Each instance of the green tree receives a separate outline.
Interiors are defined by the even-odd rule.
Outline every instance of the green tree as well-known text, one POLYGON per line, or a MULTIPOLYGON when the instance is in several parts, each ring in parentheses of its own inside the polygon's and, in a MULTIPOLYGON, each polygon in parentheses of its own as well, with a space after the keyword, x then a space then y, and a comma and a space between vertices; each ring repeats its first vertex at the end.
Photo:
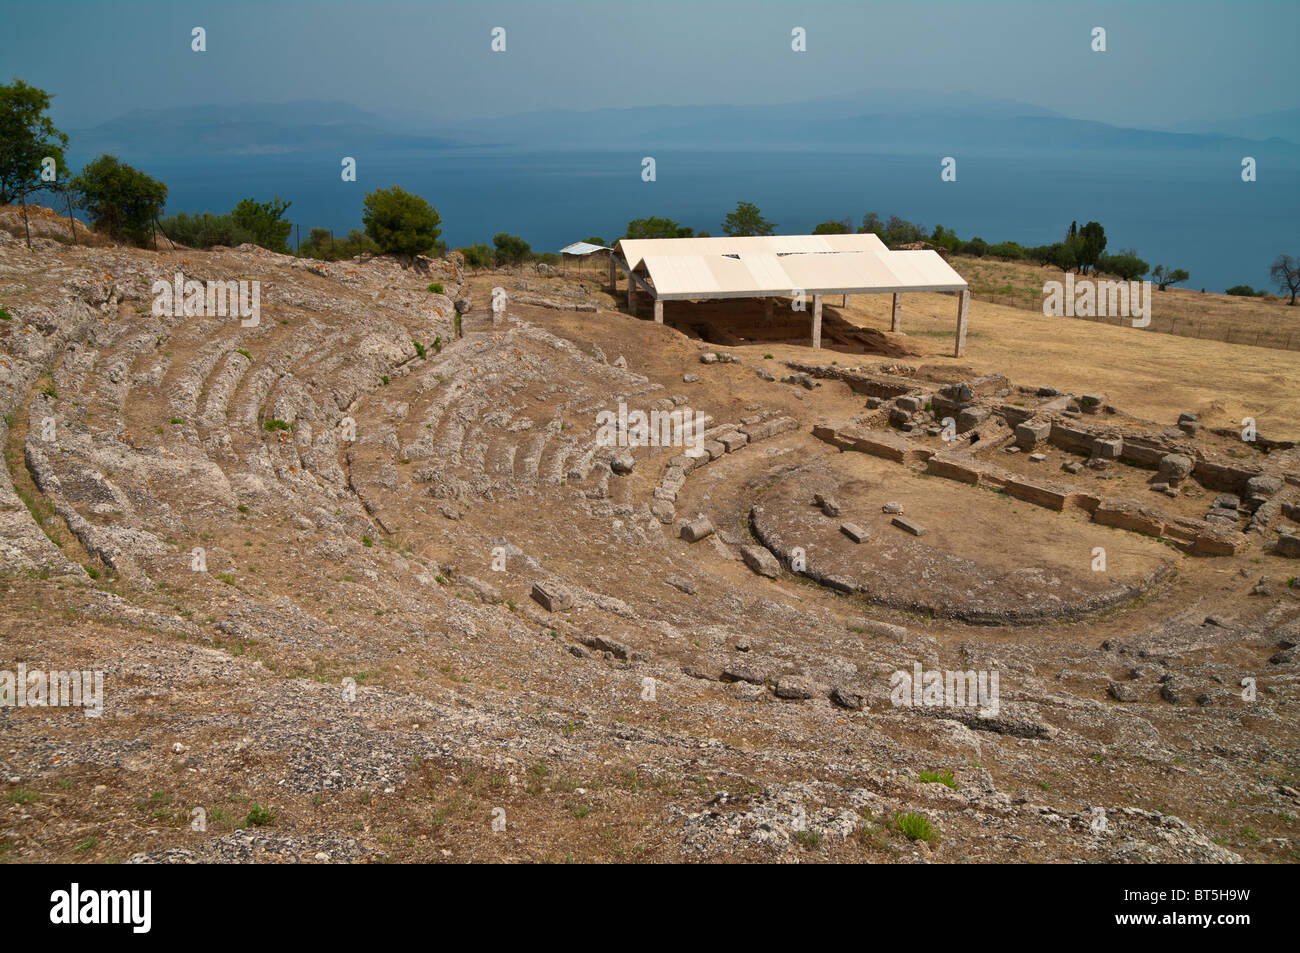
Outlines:
POLYGON ((1081 269, 1081 257, 1083 250, 1083 240, 1076 232, 1067 237, 1066 241, 1060 244, 1056 263, 1063 271, 1077 271, 1081 269))
POLYGON ((1156 282, 1159 291, 1164 291, 1170 285, 1188 280, 1191 276, 1186 270, 1169 268, 1160 263, 1151 273, 1152 279, 1156 282))
POLYGON ((948 229, 941 225, 936 225, 930 237, 929 241, 936 246, 951 250, 955 250, 963 245, 953 229, 948 229))
POLYGON ((879 236, 883 236, 884 230, 884 226, 879 216, 876 212, 869 212, 864 215, 862 223, 858 230, 858 234, 864 234, 871 233, 879 236))
POLYGON ((329 253, 330 247, 333 242, 332 234, 329 229, 318 227, 311 227, 306 240, 299 244, 299 254, 318 259, 325 260, 325 256, 329 253))
POLYGON ((673 238, 691 237, 694 230, 667 218, 655 217, 649 217, 629 221, 624 238, 631 239, 673 238))
POLYGON ((885 225, 880 237, 890 247, 921 241, 926 237, 924 226, 912 223, 897 216, 891 216, 885 225))
POLYGON ((0 84, 0 205, 13 204, 27 195, 53 184, 41 181, 42 163, 47 157, 54 159, 56 175, 64 169, 64 153, 68 140, 67 136, 56 129, 46 114, 52 98, 44 91, 15 78, 11 85, 0 84))
POLYGON ((1095 269, 1096 265, 1106 246, 1106 238, 1104 229, 1098 222, 1090 221, 1078 231, 1079 247, 1077 257, 1081 272, 1091 268, 1095 269))
POLYGON ((253 242, 262 247, 275 252, 288 253, 287 239, 292 229, 292 224, 283 219, 283 215, 292 203, 276 197, 270 202, 260 203, 251 198, 244 199, 232 211, 231 216, 235 224, 246 232, 254 236, 253 242))
POLYGON ((743 202, 738 202, 735 210, 727 214, 722 225, 722 230, 728 235, 733 237, 756 236, 767 236, 773 234, 776 226, 763 218, 758 208, 751 203, 743 202))
POLYGON ((583 241, 589 244, 597 245, 607 247, 607 243, 603 238, 596 236, 585 238, 583 241))
POLYGON ((1096 265, 1097 270, 1131 281, 1138 280, 1149 271, 1150 267, 1148 263, 1137 256, 1136 251, 1131 248, 1114 255, 1101 254, 1096 265))
POLYGON ((460 249, 467 268, 477 269, 490 267, 492 261, 492 251, 485 243, 478 243, 460 249))
POLYGON ((126 239, 143 246, 150 236, 150 225, 161 213, 166 201, 167 186, 110 155, 103 155, 86 166, 71 182, 70 187, 77 196, 76 205, 90 214, 94 228, 116 239, 126 239))
POLYGON ((530 244, 521 237, 503 232, 495 235, 493 239, 496 260, 498 264, 517 264, 529 258, 532 254, 530 244))
POLYGON ((851 232, 849 221, 847 220, 828 221, 818 224, 813 230, 812 234, 847 234, 851 232))
POLYGON ((436 210, 421 197, 395 186, 370 192, 364 199, 363 221, 366 233, 377 245, 381 252, 413 256, 438 248, 441 219, 436 210))

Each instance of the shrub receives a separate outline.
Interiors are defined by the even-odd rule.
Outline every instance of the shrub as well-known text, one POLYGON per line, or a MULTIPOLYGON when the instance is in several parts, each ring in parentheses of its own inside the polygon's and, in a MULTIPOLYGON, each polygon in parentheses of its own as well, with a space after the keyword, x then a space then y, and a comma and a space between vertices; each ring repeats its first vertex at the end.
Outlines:
POLYGON ((1025 258, 1042 264, 1063 267, 1064 253, 1064 243, 1055 243, 1050 245, 1033 246, 1025 250, 1025 258))
POLYGON ((165 236, 173 241, 190 247, 206 249, 216 246, 236 246, 243 243, 256 241, 254 234, 237 224, 232 214, 218 215, 207 213, 191 214, 182 212, 160 220, 159 225, 165 236))
POLYGON ((261 826, 273 824, 276 818, 273 812, 256 804, 252 808, 246 816, 244 820, 245 826, 261 826))
POLYGON ((70 187, 77 196, 76 205, 90 214, 94 228, 116 239, 127 240, 143 246, 150 237, 150 226, 161 213, 166 201, 167 186, 112 156, 102 155, 82 169, 81 173, 71 180, 70 187))
POLYGON ((995 257, 1011 260, 1019 260, 1025 258, 1025 250, 1022 246, 1015 242, 1008 241, 999 243, 989 246, 988 250, 988 254, 995 257))
POLYGON ((922 815, 911 813, 895 813, 895 825, 899 831, 911 840, 933 841, 937 839, 937 834, 927 818, 922 815))
POLYGON ((439 282, 433 282, 427 286, 427 291, 437 294, 444 294, 444 286, 439 282))
POLYGON ((797 831, 793 835, 793 839, 802 846, 810 850, 818 848, 822 841, 822 836, 821 832, 811 828, 807 828, 797 831))
POLYGON ((418 255, 435 248, 438 244, 441 220, 436 210, 422 197, 409 193, 397 186, 390 188, 377 190, 365 196, 363 218, 366 233, 378 246, 381 252, 389 254, 418 255))
POLYGON ((334 261, 356 257, 364 253, 379 253, 379 246, 362 231, 354 228, 345 236, 335 238, 327 228, 312 228, 307 238, 299 245, 298 255, 326 261, 334 261))
POLYGON ((919 783, 940 783, 952 789, 956 790, 958 786, 950 769, 946 769, 941 772, 926 770, 921 771, 918 777, 919 783))
POLYGON ((1248 285, 1237 285, 1227 289, 1225 293, 1231 296, 1253 297, 1264 296, 1267 292, 1260 290, 1257 291, 1248 285))

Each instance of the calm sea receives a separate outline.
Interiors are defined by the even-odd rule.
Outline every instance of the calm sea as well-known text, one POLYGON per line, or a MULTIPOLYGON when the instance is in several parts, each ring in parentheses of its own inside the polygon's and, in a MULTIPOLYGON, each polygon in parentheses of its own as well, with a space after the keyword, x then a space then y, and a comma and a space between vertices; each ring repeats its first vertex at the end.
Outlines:
POLYGON ((310 226, 333 228, 337 235, 359 225, 365 191, 397 184, 430 200, 442 217, 444 239, 454 246, 486 240, 501 230, 521 235, 537 250, 553 250, 590 236, 618 238, 629 219, 657 215, 720 235, 722 216, 740 200, 754 202, 781 233, 804 233, 823 220, 850 218, 856 226, 867 210, 954 229, 961 237, 1038 244, 1060 240, 1071 221, 1100 220, 1108 235, 1108 252, 1134 246, 1146 261, 1187 269, 1192 276, 1186 287, 1219 291, 1236 284, 1268 285, 1268 266, 1281 253, 1300 256, 1300 196, 1296 169, 1260 168, 1256 183, 1243 183, 1234 157, 1104 156, 1067 159, 967 158, 960 161, 956 183, 940 182, 938 158, 828 152, 665 152, 656 154, 657 181, 641 181, 641 155, 629 152, 523 153, 481 150, 357 154, 358 182, 340 181, 340 155, 237 156, 194 159, 128 159, 169 186, 168 211, 227 211, 243 197, 291 199, 288 215, 305 237, 310 226))

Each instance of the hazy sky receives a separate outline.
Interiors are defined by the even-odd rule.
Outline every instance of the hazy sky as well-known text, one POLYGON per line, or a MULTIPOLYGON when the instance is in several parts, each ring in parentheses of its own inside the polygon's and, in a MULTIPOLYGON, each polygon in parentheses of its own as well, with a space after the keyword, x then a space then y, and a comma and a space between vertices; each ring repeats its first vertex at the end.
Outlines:
POLYGON ((778 2, 774 0, 625 0, 529 2, 335 2, 188 2, 184 0, 0 0, 0 78, 19 77, 57 94, 55 120, 74 129, 138 108, 301 99, 343 100, 384 114, 430 119, 501 115, 547 108, 589 108, 665 104, 764 104, 884 88, 953 89, 1034 103, 1076 117, 1151 128, 1191 119, 1212 119, 1297 107, 1296 37, 1300 34, 1300 3, 1290 0, 1070 3, 1055 0, 987 2, 778 2), (190 30, 197 25, 207 29, 207 53, 190 51, 190 30), (1091 29, 1106 28, 1108 52, 1090 51, 1091 29), (506 28, 507 52, 490 51, 491 29, 506 28), (807 53, 791 52, 791 29, 807 30, 807 53))

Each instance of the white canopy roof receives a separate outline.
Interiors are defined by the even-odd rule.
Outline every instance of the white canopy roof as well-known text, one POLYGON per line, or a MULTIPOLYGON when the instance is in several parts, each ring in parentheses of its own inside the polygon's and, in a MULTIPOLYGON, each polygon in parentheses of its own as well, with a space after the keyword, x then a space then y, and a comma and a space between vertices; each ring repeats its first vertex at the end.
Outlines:
POLYGON ((657 298, 665 300, 783 296, 798 294, 840 294, 962 291, 968 284, 934 250, 892 251, 883 248, 879 251, 831 251, 817 252, 710 254, 644 255, 637 270, 649 276, 657 298))
POLYGON ((559 250, 558 254, 579 255, 586 255, 601 251, 606 251, 610 250, 608 247, 586 242, 576 242, 565 247, 559 250))
POLYGON ((886 252, 886 246, 874 233, 856 234, 802 235, 734 237, 726 236, 695 238, 645 239, 623 239, 616 246, 630 268, 636 268, 645 256, 722 255, 745 253, 755 254, 766 253, 777 255, 797 253, 862 251, 867 252, 886 252))

